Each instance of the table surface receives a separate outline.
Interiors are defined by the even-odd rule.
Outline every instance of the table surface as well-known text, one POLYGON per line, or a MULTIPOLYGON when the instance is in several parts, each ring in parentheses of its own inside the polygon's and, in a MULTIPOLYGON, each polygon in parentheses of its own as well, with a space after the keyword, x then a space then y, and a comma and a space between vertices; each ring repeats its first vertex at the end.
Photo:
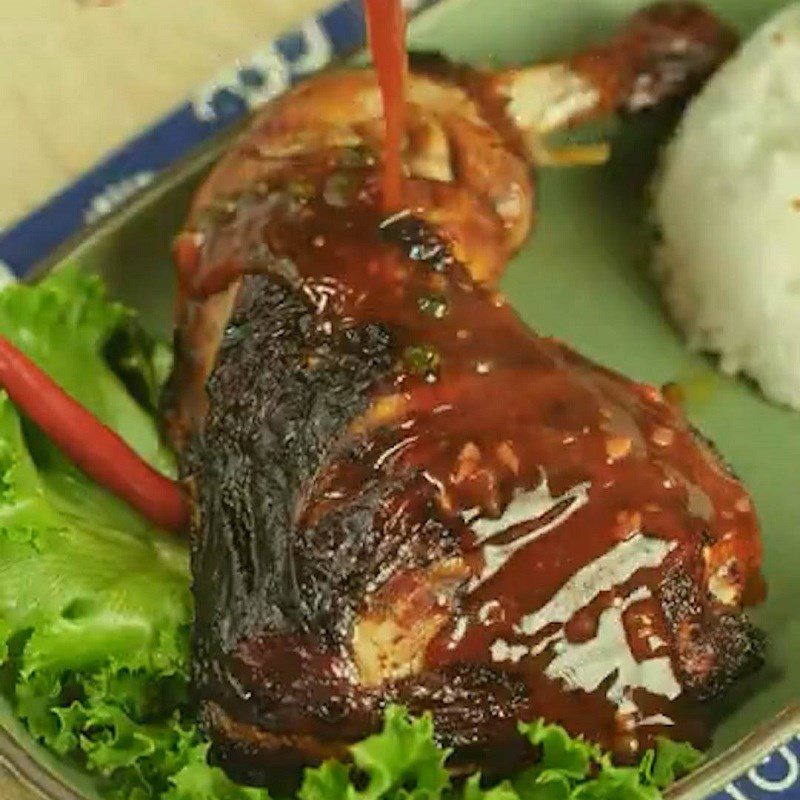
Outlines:
POLYGON ((90 0, 5 0, 0 28, 0 48, 4 62, 0 75, 0 176, 0 228, 12 223, 182 100, 189 92, 315 10, 329 4, 331 0, 119 0, 106 6, 90 0))

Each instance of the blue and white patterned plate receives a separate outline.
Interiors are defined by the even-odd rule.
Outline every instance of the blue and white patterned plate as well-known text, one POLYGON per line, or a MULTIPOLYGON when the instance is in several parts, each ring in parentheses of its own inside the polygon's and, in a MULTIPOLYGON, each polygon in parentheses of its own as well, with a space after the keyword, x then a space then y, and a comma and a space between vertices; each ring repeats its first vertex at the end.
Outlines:
POLYGON ((759 726, 746 737, 667 791, 667 800, 800 800, 800 704, 794 704, 772 719, 759 726))
POLYGON ((800 796, 800 734, 796 734, 775 749, 758 764, 749 768, 735 779, 727 784, 724 789, 711 796, 708 800, 798 800, 800 796))

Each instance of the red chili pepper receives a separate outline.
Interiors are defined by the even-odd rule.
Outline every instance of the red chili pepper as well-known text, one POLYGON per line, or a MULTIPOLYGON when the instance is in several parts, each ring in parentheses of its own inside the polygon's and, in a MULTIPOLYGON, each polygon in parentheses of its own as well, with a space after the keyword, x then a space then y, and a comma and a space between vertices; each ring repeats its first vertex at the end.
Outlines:
POLYGON ((112 492, 161 528, 177 532, 185 528, 187 520, 187 509, 184 495, 179 485, 155 470, 146 462, 122 439, 66 393, 56 383, 4 337, 0 336, 0 384, 23 413, 28 417, 88 476, 112 492))

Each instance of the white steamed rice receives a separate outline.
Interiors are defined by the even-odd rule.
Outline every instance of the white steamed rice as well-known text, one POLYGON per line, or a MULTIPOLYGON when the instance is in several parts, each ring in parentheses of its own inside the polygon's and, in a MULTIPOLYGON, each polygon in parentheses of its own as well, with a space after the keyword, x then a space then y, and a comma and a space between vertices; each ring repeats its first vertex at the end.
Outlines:
POLYGON ((718 73, 688 108, 674 139, 665 152, 654 195, 654 217, 663 239, 656 252, 656 269, 668 307, 693 349, 719 353, 721 370, 731 374, 742 372, 754 378, 769 398, 800 409, 800 3, 786 8, 764 25, 718 73))

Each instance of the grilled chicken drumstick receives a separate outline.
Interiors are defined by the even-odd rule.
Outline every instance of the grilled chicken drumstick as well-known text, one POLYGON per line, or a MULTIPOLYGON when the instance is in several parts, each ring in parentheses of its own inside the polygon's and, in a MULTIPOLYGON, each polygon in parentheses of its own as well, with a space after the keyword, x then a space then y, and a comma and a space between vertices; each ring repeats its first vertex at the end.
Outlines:
POLYGON ((519 756, 516 720, 544 716, 611 749, 619 759, 634 758, 659 734, 702 742, 695 701, 713 695, 760 658, 761 638, 741 612, 745 585, 759 571, 760 547, 756 518, 743 487, 656 388, 631 382, 586 360, 561 343, 532 334, 492 287, 533 224, 531 162, 544 152, 544 134, 619 109, 636 110, 687 92, 728 54, 733 38, 712 16, 691 4, 659 4, 636 14, 611 43, 562 62, 494 74, 424 62, 409 76, 405 195, 409 209, 386 216, 379 203, 382 108, 372 71, 331 72, 308 81, 267 107, 202 187, 176 249, 181 286, 176 335, 177 362, 168 396, 168 423, 193 500, 192 555, 196 608, 192 678, 216 758, 237 778, 260 783, 275 772, 346 754, 346 746, 377 728, 386 702, 401 702, 415 713, 431 711, 454 768, 502 769, 519 756))

